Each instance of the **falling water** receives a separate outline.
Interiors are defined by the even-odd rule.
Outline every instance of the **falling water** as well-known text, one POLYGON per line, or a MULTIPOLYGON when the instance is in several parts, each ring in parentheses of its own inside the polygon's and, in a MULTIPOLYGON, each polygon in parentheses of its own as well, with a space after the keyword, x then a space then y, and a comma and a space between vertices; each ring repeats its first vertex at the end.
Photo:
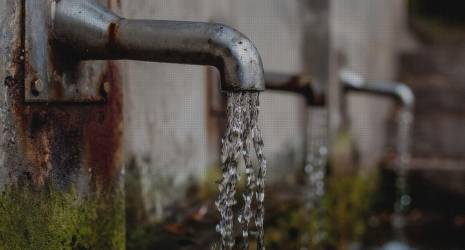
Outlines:
POLYGON ((398 129, 397 146, 397 169, 396 169, 398 176, 396 185, 397 191, 397 200, 395 206, 395 213, 393 223, 396 233, 401 238, 404 225, 404 215, 407 211, 411 203, 411 198, 408 192, 408 187, 407 180, 408 170, 410 162, 410 139, 411 128, 413 120, 413 115, 411 109, 407 108, 403 108, 400 112, 398 120, 398 129))
POLYGON ((309 111, 308 120, 307 143, 307 155, 305 171, 307 177, 306 200, 306 205, 309 209, 313 209, 317 205, 324 193, 324 185, 325 169, 327 161, 327 155, 328 151, 327 146, 327 111, 323 108, 315 108, 309 111))
MULTIPOLYGON (((243 245, 243 249, 248 249, 249 224, 253 216, 252 204, 254 193, 256 186, 256 182, 255 173, 252 161, 250 157, 250 150, 252 142, 251 133, 253 132, 249 129, 244 129, 242 136, 243 145, 242 154, 244 161, 245 165, 246 179, 246 188, 243 195, 244 203, 242 212, 239 216, 238 220, 242 227, 243 245)), ((252 124, 251 110, 248 108, 252 107, 252 99, 250 95, 245 95, 242 102, 241 106, 244 107, 244 128, 251 128, 252 124)))
POLYGON ((265 210, 264 206, 265 192, 265 178, 267 169, 267 165, 266 160, 263 153, 264 145, 261 132, 258 126, 259 105, 259 101, 258 94, 252 94, 251 106, 252 135, 254 147, 258 161, 258 173, 256 182, 257 188, 256 194, 257 198, 257 209, 255 217, 255 223, 257 230, 257 249, 261 250, 265 250, 264 239, 264 220, 265 210))
POLYGON ((222 150, 221 154, 222 170, 223 174, 221 179, 219 182, 219 190, 220 194, 215 204, 216 204, 221 216, 221 220, 216 229, 221 235, 221 249, 231 249, 235 244, 233 236, 233 219, 234 221, 233 207, 236 203, 235 197, 236 189, 236 185, 239 179, 238 169, 238 159, 242 146, 241 136, 243 128, 242 106, 241 104, 242 94, 237 94, 229 94, 227 108, 228 119, 226 133, 222 141, 222 150))
MULTIPOLYGON (((308 112, 307 143, 306 164, 305 168, 306 180, 306 184, 304 188, 305 196, 305 204, 309 220, 311 220, 310 216, 314 209, 319 209, 319 203, 325 192, 325 183, 324 183, 328 153, 328 130, 328 123, 327 110, 324 108, 313 108, 308 112)), ((315 234, 310 236, 308 233, 303 236, 303 249, 305 249, 309 242, 316 243, 322 239, 324 233, 320 230, 316 230, 315 234)))
POLYGON ((227 111, 228 121, 225 135, 222 141, 222 150, 221 154, 222 170, 222 177, 219 183, 219 196, 215 203, 221 215, 221 220, 216 229, 221 235, 221 249, 231 249, 235 244, 233 232, 234 230, 234 214, 233 209, 237 202, 235 199, 236 190, 236 186, 240 176, 238 169, 240 156, 241 154, 245 164, 246 179, 246 189, 243 194, 244 204, 238 220, 241 225, 243 240, 243 249, 248 249, 249 225, 251 220, 254 219, 257 232, 257 249, 264 250, 264 231, 263 227, 264 213, 264 186, 266 171, 266 161, 263 154, 263 142, 261 133, 258 127, 259 103, 259 93, 229 93, 228 98, 227 111), (252 144, 258 160, 258 167, 255 169, 250 153, 252 146, 252 144), (255 194, 256 200, 256 210, 252 209, 252 203, 255 194))

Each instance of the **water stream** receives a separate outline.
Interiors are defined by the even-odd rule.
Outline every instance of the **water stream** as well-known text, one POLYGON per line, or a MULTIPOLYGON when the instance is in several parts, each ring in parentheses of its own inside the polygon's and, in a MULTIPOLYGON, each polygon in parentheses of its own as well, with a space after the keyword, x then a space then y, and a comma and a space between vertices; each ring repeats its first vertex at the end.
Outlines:
MULTIPOLYGON (((307 130, 307 137, 306 139, 307 147, 305 171, 306 177, 306 184, 304 188, 305 196, 305 205, 308 217, 308 219, 310 224, 312 219, 311 216, 316 208, 318 211, 320 202, 325 192, 325 177, 328 152, 328 113, 326 108, 313 108, 308 111, 307 130)), ((307 233, 303 235, 303 245, 302 249, 306 249, 310 242, 315 246, 324 236, 322 230, 317 229, 313 236, 307 233)), ((314 223, 317 227, 319 226, 314 223)))
POLYGON ((327 127, 327 112, 325 108, 314 108, 309 111, 308 117, 307 140, 307 151, 305 171, 307 176, 306 201, 306 208, 312 209, 316 207, 324 194, 324 180, 326 168, 328 150, 327 147, 328 134, 327 127))
POLYGON ((225 135, 222 141, 221 161, 222 175, 218 185, 219 191, 219 196, 215 203, 221 216, 221 220, 215 229, 221 234, 221 249, 231 249, 235 246, 234 231, 234 208, 237 203, 236 198, 236 187, 240 177, 240 174, 238 169, 241 155, 245 166, 246 184, 245 192, 242 195, 244 202, 242 210, 237 218, 241 226, 243 240, 242 249, 248 249, 249 229, 251 220, 254 219, 256 230, 255 234, 257 238, 257 249, 264 250, 264 230, 263 226, 264 216, 264 195, 266 168, 266 161, 263 154, 263 142, 260 130, 258 126, 259 104, 259 93, 228 93, 227 114, 228 120, 225 135), (255 166, 251 153, 253 147, 257 160, 255 166), (255 197, 256 207, 252 206, 255 197))
POLYGON ((396 202, 394 212, 393 225, 396 236, 399 240, 403 240, 403 229, 405 225, 405 220, 404 215, 408 210, 411 203, 411 198, 408 191, 408 185, 407 181, 408 175, 408 170, 410 163, 410 151, 411 129, 413 121, 413 114, 410 108, 404 108, 399 112, 398 123, 398 133, 396 149, 397 153, 396 171, 398 176, 396 185, 397 193, 396 202))

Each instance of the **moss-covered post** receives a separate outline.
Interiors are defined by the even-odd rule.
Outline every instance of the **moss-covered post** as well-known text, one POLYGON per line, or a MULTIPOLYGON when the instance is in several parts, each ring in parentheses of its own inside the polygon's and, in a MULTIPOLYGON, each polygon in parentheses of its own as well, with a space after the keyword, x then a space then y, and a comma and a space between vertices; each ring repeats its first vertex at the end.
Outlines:
POLYGON ((0 165, 0 249, 124 249, 124 202, 122 184, 122 101, 121 84, 117 64, 108 63, 106 73, 100 78, 111 87, 105 103, 88 105, 78 104, 25 104, 23 86, 25 65, 24 58, 30 51, 24 51, 24 13, 22 4, 27 0, 2 0, 0 4, 0 80, 0 165))

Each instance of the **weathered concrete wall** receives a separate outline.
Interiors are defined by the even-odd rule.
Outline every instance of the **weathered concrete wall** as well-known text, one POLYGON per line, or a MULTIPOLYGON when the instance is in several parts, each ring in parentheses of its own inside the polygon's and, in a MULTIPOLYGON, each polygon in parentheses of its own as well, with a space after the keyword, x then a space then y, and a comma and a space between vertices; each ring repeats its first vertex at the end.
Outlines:
MULTIPOLYGON (((205 71, 202 67, 166 64, 135 62, 127 62, 125 66, 126 75, 125 96, 126 100, 125 117, 125 134, 126 156, 127 160, 133 159, 141 177, 142 195, 146 209, 152 215, 160 216, 162 211, 160 204, 166 204, 182 194, 178 192, 184 188, 190 177, 198 177, 203 174, 207 165, 206 148, 205 109, 205 71)), ((135 18, 179 20, 195 20, 200 21, 207 20, 206 15, 208 7, 196 1, 123 1, 122 12, 124 16, 135 18)))

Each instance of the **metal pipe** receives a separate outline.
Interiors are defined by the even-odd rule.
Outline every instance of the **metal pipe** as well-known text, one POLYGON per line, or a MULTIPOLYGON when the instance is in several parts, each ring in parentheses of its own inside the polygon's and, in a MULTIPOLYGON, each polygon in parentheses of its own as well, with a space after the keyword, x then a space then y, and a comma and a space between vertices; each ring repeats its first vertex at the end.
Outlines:
POLYGON ((354 72, 346 70, 342 70, 340 74, 340 80, 343 86, 343 90, 346 92, 357 92, 389 97, 393 99, 400 105, 407 108, 410 108, 414 105, 415 99, 414 95, 411 89, 403 83, 387 82, 376 81, 368 83, 365 79, 358 74, 354 72))
POLYGON ((321 106, 325 105, 325 95, 323 90, 320 85, 316 83, 310 78, 305 76, 297 75, 284 74, 280 73, 266 72, 265 75, 265 85, 268 90, 281 91, 296 93, 305 97, 309 106, 321 106))
POLYGON ((220 72, 222 80, 221 89, 225 91, 263 91, 265 86, 262 61, 256 48, 250 40, 238 31, 221 24, 197 22, 140 20, 125 19, 118 16, 94 0, 63 0, 59 1, 53 1, 52 12, 53 34, 54 40, 63 51, 68 51, 79 60, 118 60, 123 59, 159 62, 216 66, 220 72))

